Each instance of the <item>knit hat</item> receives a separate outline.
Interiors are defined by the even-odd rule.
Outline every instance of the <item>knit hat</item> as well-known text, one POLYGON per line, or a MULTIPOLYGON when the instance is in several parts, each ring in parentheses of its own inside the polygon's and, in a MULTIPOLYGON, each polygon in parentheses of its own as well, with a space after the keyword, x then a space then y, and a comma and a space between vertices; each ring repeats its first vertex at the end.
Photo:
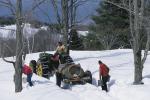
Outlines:
POLYGON ((100 64, 103 62, 100 60, 97 62, 100 64))

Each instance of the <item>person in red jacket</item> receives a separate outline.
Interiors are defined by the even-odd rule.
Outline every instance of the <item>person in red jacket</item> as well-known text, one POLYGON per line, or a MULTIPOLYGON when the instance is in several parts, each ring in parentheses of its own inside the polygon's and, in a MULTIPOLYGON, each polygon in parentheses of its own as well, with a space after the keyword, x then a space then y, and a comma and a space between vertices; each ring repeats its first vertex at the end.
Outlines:
POLYGON ((109 76, 109 68, 103 63, 101 63, 103 62, 99 60, 98 62, 99 64, 99 77, 102 83, 101 88, 102 86, 102 90, 106 90, 104 91, 108 92, 107 85, 107 83, 109 79, 108 80, 109 76))
POLYGON ((33 84, 31 80, 32 76, 33 73, 32 68, 25 64, 23 67, 23 72, 26 76, 27 74, 27 81, 31 87, 32 85, 33 87, 33 84))

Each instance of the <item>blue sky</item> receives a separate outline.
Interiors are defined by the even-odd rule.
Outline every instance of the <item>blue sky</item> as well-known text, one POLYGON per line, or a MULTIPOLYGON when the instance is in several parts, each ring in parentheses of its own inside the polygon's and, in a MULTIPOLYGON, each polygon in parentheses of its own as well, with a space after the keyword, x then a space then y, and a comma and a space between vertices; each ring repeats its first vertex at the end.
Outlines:
MULTIPOLYGON (((35 18, 42 21, 47 22, 55 22, 56 19, 54 14, 52 4, 51 6, 50 2, 45 2, 45 3, 41 5, 40 9, 37 8, 34 12, 34 18, 35 18), (47 16, 45 16, 43 12, 49 13, 48 14, 50 17, 50 21, 47 16)), ((77 20, 78 18, 78 20, 82 20, 83 19, 87 16, 89 16, 95 13, 95 9, 97 8, 97 4, 98 5, 100 0, 92 0, 79 7, 77 12, 78 12, 77 20)), ((23 0, 23 5, 24 11, 28 10, 32 8, 32 0, 23 0)), ((0 16, 10 16, 10 10, 7 8, 0 6, 0 16)), ((83 21, 83 23, 86 23, 90 21, 90 17, 84 20, 83 21)), ((14 2, 15 1, 17 0, 10 0, 14 2)), ((0 1, 4 1, 2 0, 0 0, 0 1)))

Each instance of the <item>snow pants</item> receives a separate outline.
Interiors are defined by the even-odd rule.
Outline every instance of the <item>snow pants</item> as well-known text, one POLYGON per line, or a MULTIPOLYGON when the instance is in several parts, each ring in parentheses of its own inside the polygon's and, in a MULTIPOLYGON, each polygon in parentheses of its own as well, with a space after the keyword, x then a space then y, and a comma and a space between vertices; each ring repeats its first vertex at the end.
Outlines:
POLYGON ((33 84, 31 80, 32 76, 32 72, 31 74, 27 74, 27 81, 31 87, 32 85, 33 87, 33 84))
POLYGON ((108 92, 107 83, 108 79, 107 75, 106 77, 102 77, 102 86, 101 84, 102 90, 106 90, 104 91, 108 92))
POLYGON ((61 73, 57 72, 56 73, 56 86, 57 84, 60 88, 61 85, 62 77, 61 73))

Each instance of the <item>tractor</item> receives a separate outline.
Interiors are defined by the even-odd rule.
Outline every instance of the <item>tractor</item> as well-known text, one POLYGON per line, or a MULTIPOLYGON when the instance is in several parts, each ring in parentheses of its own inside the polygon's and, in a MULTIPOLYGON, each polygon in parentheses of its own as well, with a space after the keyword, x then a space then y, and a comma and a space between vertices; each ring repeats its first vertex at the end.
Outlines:
POLYGON ((39 55, 39 59, 37 60, 36 73, 38 75, 49 79, 50 76, 53 76, 59 65, 61 62, 61 64, 66 63, 72 63, 73 61, 71 57, 67 55, 61 55, 61 57, 57 54, 52 55, 54 54, 44 53, 40 53, 39 55), (56 59, 58 55, 58 57, 60 58, 56 59))
POLYGON ((54 61, 51 59, 53 56, 53 54, 45 53, 40 53, 39 55, 39 59, 37 60, 36 73, 38 75, 49 79, 49 77, 53 75, 55 70, 56 69, 57 69, 59 64, 59 60, 54 61))
POLYGON ((87 70, 88 71, 85 71, 82 69, 80 64, 75 64, 73 63, 69 64, 65 63, 67 64, 60 64, 56 73, 56 78, 57 82, 56 82, 58 86, 61 86, 61 82, 65 83, 66 84, 73 84, 71 85, 79 84, 83 84, 88 83, 92 84, 92 76, 91 72, 87 70))
MULTIPOLYGON (((38 59, 36 64, 36 68, 33 69, 36 69, 36 74, 42 77, 48 78, 55 74, 56 76, 56 82, 58 86, 61 86, 61 82, 65 83, 66 84, 83 84, 88 83, 92 84, 92 76, 91 72, 87 70, 88 71, 84 71, 81 66, 80 64, 75 64, 70 56, 66 55, 63 55, 61 59, 60 58, 55 60, 51 59, 54 57, 58 55, 55 55, 47 53, 40 53, 39 55, 39 59, 38 59)), ((34 62, 36 61, 30 61, 31 65, 34 65, 34 62)))

